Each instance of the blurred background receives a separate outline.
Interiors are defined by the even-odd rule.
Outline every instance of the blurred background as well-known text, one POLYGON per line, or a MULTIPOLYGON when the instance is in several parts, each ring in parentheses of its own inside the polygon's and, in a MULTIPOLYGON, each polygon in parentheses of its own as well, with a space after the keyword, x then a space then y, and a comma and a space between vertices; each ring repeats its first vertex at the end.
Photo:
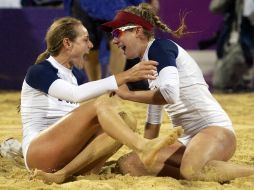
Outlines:
MULTIPOLYGON (((0 0, 0 43, 0 89, 11 90, 20 90, 28 67, 33 64, 38 55, 46 49, 44 38, 47 29, 54 19, 68 15, 64 10, 63 0, 4 0, 0 0)), ((198 63, 203 71, 207 83, 212 87, 212 77, 215 67, 215 63, 217 58, 215 49, 217 44, 212 42, 213 38, 224 24, 224 18, 222 14, 215 14, 209 10, 209 7, 211 0, 197 0, 193 1, 179 0, 159 0, 160 7, 158 14, 165 23, 175 30, 179 24, 179 14, 182 12, 188 12, 186 19, 186 23, 189 32, 194 32, 179 39, 174 39, 166 33, 156 31, 157 37, 164 38, 170 38, 175 41, 189 52, 198 63)))

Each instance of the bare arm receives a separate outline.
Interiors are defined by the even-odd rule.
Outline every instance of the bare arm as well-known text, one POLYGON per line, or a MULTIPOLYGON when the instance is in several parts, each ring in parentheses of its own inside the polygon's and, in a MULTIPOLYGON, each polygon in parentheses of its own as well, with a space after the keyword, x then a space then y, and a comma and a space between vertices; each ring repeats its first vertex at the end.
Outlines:
POLYGON ((146 123, 145 127, 144 136, 145 138, 150 139, 157 138, 159 133, 161 124, 154 124, 146 123))
POLYGON ((156 65, 159 64, 155 61, 142 61, 135 65, 131 68, 127 70, 115 75, 116 81, 118 86, 122 86, 121 85, 126 83, 127 82, 132 82, 141 80, 146 79, 154 80, 155 78, 154 74, 156 71, 156 65))
POLYGON ((155 104, 160 105, 167 104, 166 100, 164 98, 160 92, 160 90, 159 89, 143 91, 130 91, 126 85, 122 85, 115 93, 123 99, 124 99, 136 102, 144 103, 149 104, 155 104))
POLYGON ((169 66, 162 69, 159 73, 157 80, 153 86, 151 88, 154 90, 142 91, 129 91, 129 89, 125 86, 121 86, 116 92, 121 98, 132 101, 149 104, 155 104, 159 105, 168 104, 173 104, 177 102, 179 98, 179 79, 178 72, 176 67, 169 66))

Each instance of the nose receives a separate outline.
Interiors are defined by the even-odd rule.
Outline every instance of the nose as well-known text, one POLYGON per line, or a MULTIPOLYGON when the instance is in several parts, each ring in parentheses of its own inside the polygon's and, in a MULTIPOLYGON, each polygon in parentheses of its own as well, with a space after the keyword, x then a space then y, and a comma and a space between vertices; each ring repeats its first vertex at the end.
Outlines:
POLYGON ((89 40, 89 47, 91 50, 94 46, 93 43, 89 40))

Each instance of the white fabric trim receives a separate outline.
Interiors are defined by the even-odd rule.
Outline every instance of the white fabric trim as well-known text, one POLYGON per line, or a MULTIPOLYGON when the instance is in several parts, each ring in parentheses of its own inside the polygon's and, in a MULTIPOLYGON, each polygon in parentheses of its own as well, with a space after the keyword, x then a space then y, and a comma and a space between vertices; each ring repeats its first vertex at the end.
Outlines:
POLYGON ((155 39, 153 37, 148 43, 148 44, 142 58, 142 62, 143 61, 149 60, 148 56, 148 52, 150 48, 150 46, 151 46, 155 39))
POLYGON ((49 88, 48 94, 54 97, 65 100, 73 102, 80 102, 88 100, 92 98, 94 98, 111 91, 117 90, 118 88, 116 80, 114 76, 111 76, 104 79, 99 80, 90 82, 88 82, 79 86, 74 85, 67 82, 61 79, 59 79, 53 82, 49 88))

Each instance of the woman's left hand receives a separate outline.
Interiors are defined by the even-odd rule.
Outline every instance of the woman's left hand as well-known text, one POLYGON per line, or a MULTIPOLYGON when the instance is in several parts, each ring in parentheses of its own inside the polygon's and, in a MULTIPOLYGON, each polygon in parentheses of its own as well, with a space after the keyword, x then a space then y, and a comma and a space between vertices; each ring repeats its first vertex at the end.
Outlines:
POLYGON ((127 99, 127 98, 132 92, 132 90, 131 92, 126 84, 122 85, 118 88, 119 89, 115 91, 116 95, 117 95, 121 98, 123 99, 127 99))

